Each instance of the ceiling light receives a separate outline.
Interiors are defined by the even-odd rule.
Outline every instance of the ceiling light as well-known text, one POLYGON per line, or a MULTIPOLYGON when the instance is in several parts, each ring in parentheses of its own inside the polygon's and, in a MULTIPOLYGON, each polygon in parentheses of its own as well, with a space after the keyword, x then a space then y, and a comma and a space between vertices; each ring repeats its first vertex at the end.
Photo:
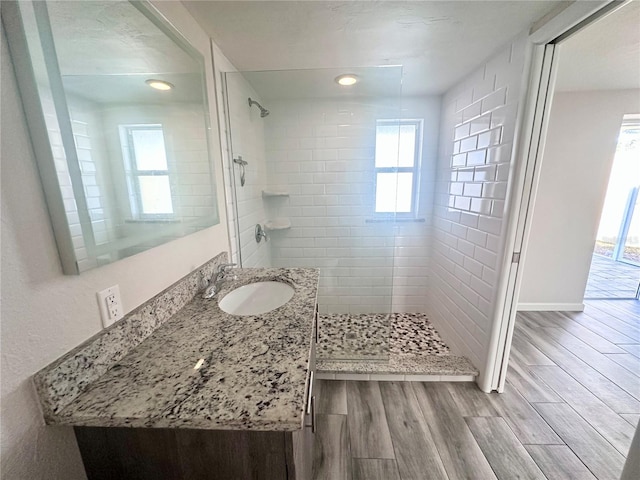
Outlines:
POLYGON ((337 77, 336 77, 335 81, 340 85, 345 86, 349 86, 353 85, 358 82, 358 78, 356 75, 350 74, 345 74, 337 77))
POLYGON ((144 82, 151 87, 158 90, 167 91, 173 89, 174 87, 175 86, 170 83, 162 80, 153 79, 149 79, 144 82))

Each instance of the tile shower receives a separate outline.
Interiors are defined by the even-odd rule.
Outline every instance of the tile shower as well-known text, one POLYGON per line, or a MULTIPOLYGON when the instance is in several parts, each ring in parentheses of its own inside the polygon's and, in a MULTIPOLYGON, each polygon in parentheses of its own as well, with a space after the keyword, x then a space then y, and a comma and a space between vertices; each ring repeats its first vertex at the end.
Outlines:
MULTIPOLYGON (((425 316, 425 290, 427 285, 440 101, 439 97, 404 98, 400 96, 400 69, 388 76, 384 90, 391 96, 350 96, 339 90, 336 96, 310 94, 302 98, 297 95, 286 95, 274 88, 273 83, 286 81, 286 72, 241 73, 226 74, 228 137, 233 157, 247 161, 245 186, 240 186, 238 164, 227 164, 228 184, 233 184, 231 203, 236 250, 231 255, 245 267, 315 267, 320 269, 318 358, 331 370, 330 362, 355 361, 364 364, 389 364, 391 357, 454 357, 425 316), (402 119, 423 120, 416 215, 410 219, 393 218, 382 221, 374 215, 375 192, 374 162, 376 138, 376 119, 402 119), (291 227, 268 231, 268 242, 256 243, 253 234, 256 223, 271 224, 291 227), (249 108, 248 97, 256 99, 270 111, 269 117, 261 117, 258 108, 249 108)), ((300 90, 300 73, 291 72, 292 90, 300 90)), ((360 76, 376 78, 376 69, 365 69, 360 76)), ((434 370, 419 368, 404 369, 416 373, 434 370)), ((328 72, 318 71, 318 77, 334 78, 328 72)), ((444 373, 455 373, 455 369, 445 369, 444 373)))

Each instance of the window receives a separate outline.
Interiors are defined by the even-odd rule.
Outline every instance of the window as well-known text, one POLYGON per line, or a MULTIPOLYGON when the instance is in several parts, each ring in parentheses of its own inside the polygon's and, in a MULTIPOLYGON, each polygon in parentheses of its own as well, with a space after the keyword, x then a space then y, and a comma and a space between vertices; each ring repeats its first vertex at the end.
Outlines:
POLYGON ((375 169, 375 214, 397 214, 403 216, 416 215, 416 205, 420 150, 421 120, 378 120, 376 126, 375 169))
POLYGON ((172 217, 174 213, 162 125, 130 125, 121 127, 121 134, 124 134, 123 145, 126 145, 125 152, 125 162, 132 215, 135 219, 156 219, 172 217))

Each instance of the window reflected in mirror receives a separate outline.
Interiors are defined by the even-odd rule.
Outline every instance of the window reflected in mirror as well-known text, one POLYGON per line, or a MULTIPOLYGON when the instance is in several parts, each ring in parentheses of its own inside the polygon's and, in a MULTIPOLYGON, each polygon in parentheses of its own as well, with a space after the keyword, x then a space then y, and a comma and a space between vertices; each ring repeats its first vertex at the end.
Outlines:
POLYGON ((140 220, 163 219, 170 220, 174 218, 174 212, 169 172, 162 125, 120 125, 122 148, 128 187, 131 216, 131 220, 140 220))

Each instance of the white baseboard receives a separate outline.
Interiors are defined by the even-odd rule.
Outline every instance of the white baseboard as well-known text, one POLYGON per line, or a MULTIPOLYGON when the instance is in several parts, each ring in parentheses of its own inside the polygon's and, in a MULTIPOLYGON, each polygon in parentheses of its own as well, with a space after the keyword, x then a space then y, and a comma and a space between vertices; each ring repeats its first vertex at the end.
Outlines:
POLYGON ((580 312, 584 311, 585 306, 584 303, 519 303, 517 310, 520 311, 559 311, 580 312))

